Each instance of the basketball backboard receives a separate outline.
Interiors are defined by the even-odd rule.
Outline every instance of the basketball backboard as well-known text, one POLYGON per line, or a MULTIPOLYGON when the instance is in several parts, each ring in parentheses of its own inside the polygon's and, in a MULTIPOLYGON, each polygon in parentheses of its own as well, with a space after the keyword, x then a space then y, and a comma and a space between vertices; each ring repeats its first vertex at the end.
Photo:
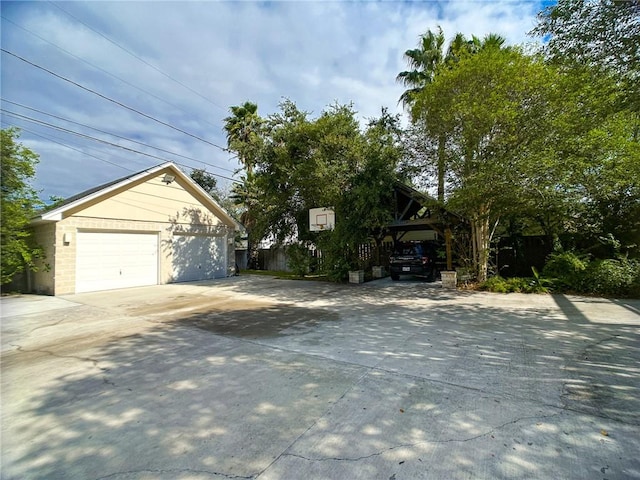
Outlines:
POLYGON ((316 231, 333 230, 335 226, 335 212, 330 208, 314 208, 309 210, 309 215, 310 231, 316 231))

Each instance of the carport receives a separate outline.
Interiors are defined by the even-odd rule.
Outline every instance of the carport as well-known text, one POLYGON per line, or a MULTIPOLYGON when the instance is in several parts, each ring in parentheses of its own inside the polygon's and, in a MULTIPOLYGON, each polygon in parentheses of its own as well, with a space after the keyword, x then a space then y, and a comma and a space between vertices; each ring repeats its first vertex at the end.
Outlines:
POLYGON ((397 182, 394 188, 393 221, 387 227, 388 234, 394 243, 405 240, 419 238, 429 240, 443 240, 446 250, 446 270, 452 270, 453 266, 452 240, 454 231, 465 234, 466 222, 463 217, 446 209, 434 198, 402 183, 397 182), (418 231, 421 235, 415 235, 418 231))

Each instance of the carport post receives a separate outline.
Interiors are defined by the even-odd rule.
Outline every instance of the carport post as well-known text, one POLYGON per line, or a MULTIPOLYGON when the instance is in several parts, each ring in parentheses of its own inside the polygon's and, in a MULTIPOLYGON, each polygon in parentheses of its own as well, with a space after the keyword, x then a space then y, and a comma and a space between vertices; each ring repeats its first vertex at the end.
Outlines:
POLYGON ((447 270, 450 271, 452 270, 452 254, 451 241, 452 235, 451 230, 448 226, 445 230, 445 242, 446 252, 447 270))

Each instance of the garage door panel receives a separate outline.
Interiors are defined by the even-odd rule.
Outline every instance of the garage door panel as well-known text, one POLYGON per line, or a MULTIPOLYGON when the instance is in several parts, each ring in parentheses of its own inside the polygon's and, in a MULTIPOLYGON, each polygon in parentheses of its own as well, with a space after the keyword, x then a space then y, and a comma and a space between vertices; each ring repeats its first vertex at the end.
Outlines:
POLYGON ((79 232, 77 242, 76 265, 76 292, 84 292, 158 284, 158 234, 124 233, 79 232))
POLYGON ((226 242, 224 237, 220 237, 193 235, 173 235, 173 278, 174 282, 195 281, 226 277, 226 242))

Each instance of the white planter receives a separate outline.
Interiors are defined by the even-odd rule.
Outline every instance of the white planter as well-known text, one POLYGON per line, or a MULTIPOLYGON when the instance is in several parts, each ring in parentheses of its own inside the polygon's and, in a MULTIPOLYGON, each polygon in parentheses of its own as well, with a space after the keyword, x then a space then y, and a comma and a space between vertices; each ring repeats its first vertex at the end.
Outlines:
POLYGON ((349 283, 354 283, 358 284, 364 282, 364 270, 360 270, 356 271, 350 271, 349 274, 349 283))
POLYGON ((442 288, 453 289, 457 288, 457 271, 441 271, 442 288))
POLYGON ((382 266, 373 266, 372 269, 372 277, 375 279, 384 278, 386 275, 385 268, 382 266))

